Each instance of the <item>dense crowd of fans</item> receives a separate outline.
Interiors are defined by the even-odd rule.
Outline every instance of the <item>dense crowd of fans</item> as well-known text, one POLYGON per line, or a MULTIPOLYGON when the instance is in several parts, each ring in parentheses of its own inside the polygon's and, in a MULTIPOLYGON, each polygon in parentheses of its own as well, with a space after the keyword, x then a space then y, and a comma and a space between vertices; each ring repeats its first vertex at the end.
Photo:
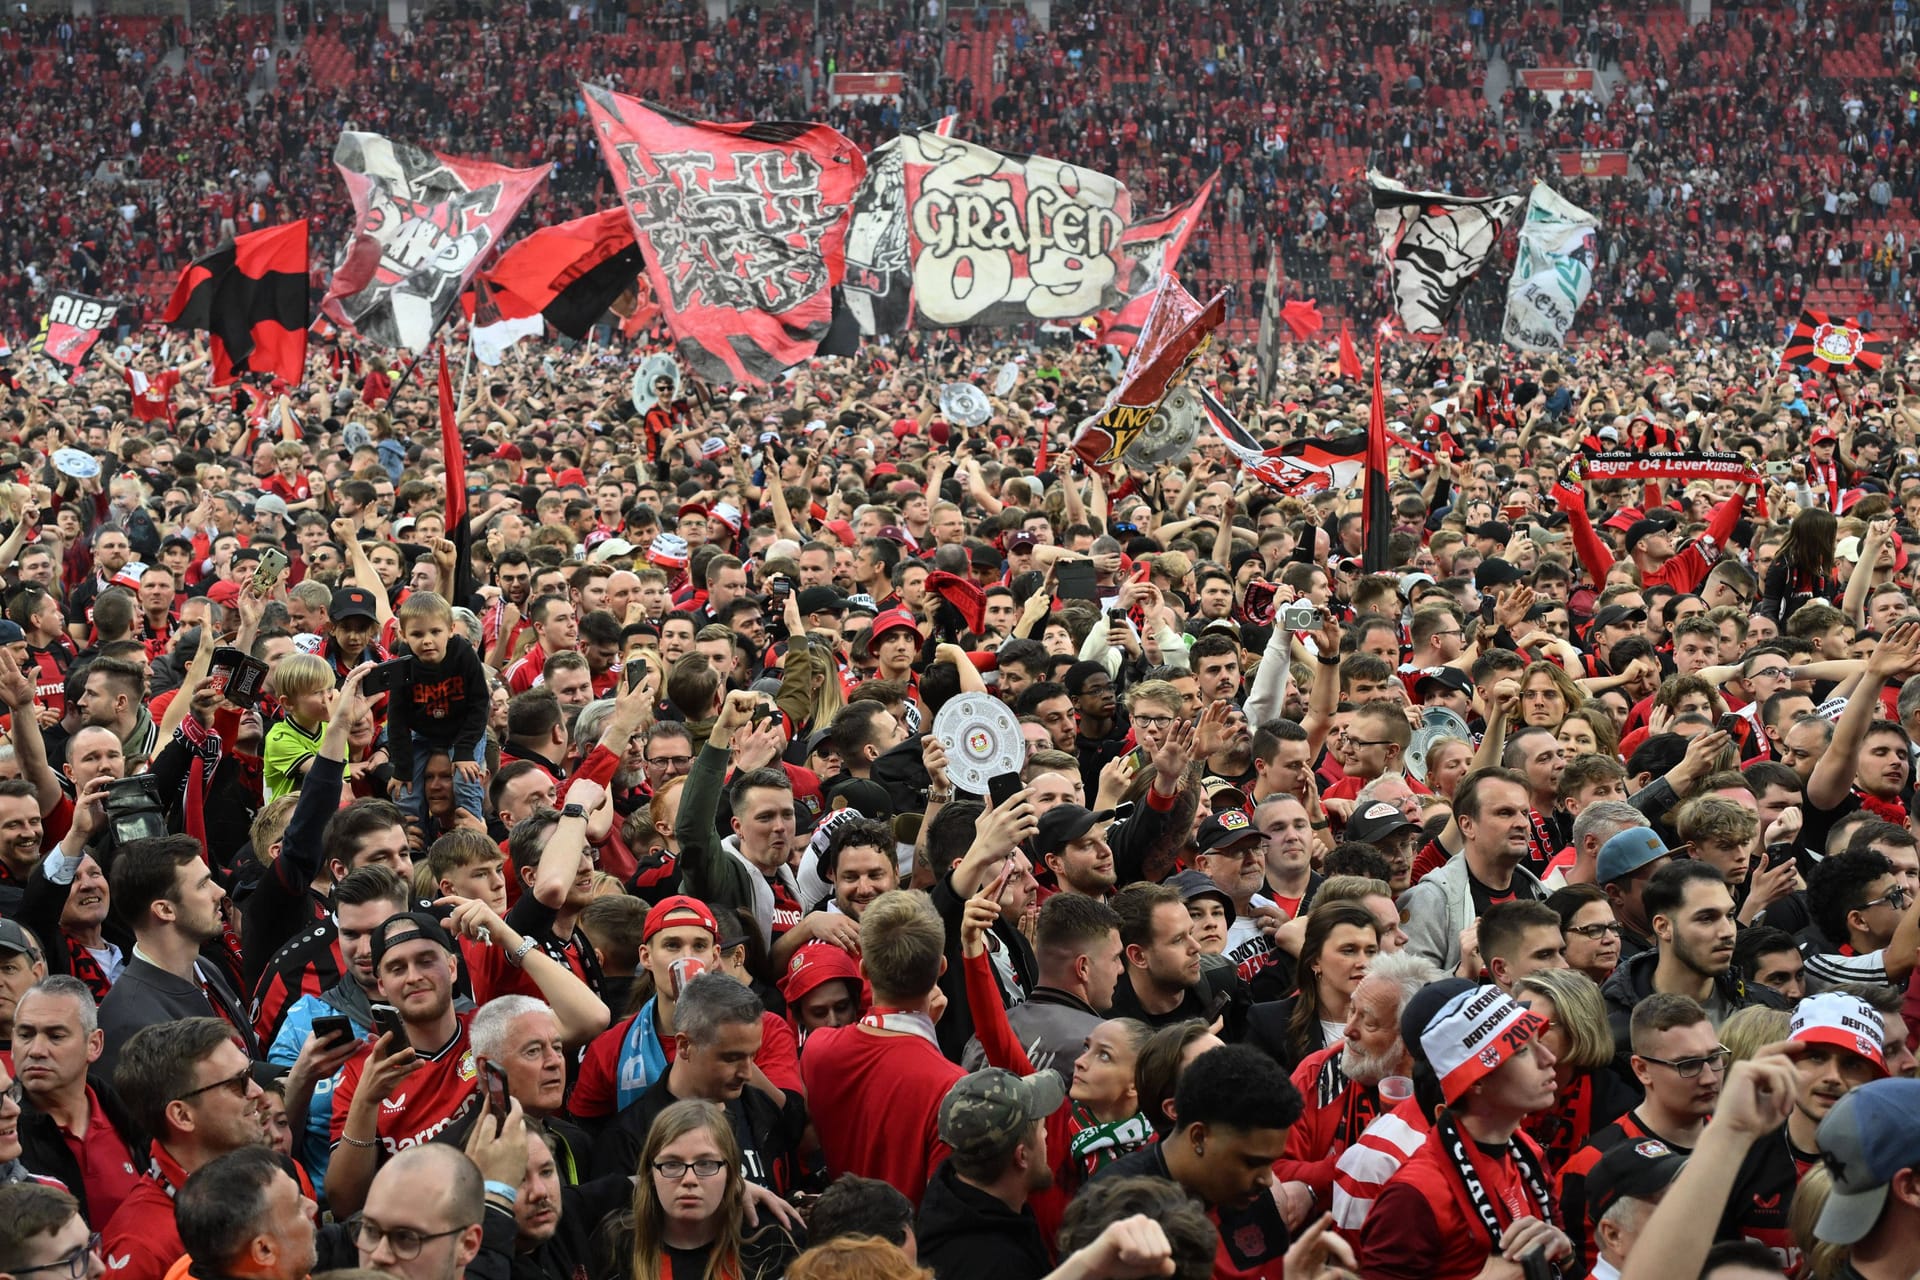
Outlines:
MULTIPOLYGON (((194 342, 128 326, 68 381, 19 346, 0 367, 0 1275, 295 1280, 334 1270, 415 1280, 1059 1280, 1908 1277, 1920 1270, 1920 804, 1920 346, 1835 377, 1778 370, 1777 329, 1835 279, 1863 287, 1877 316, 1906 308, 1913 36, 1900 9, 1746 6, 1668 40, 1646 7, 1055 6, 1051 31, 995 10, 822 11, 823 43, 795 10, 450 13, 409 32, 317 6, 220 25, 29 19, 10 29, 9 75, 72 95, 28 94, 4 138, 1 320, 24 325, 48 285, 115 292, 247 226, 309 214, 325 261, 346 204, 327 157, 348 124, 559 171, 530 218, 584 213, 605 199, 573 81, 607 75, 696 114, 827 117, 869 146, 901 123, 890 107, 826 102, 820 76, 908 64, 992 146, 1081 155, 1159 205, 1223 176, 1183 273, 1258 308, 1262 253, 1284 253, 1297 292, 1322 271, 1370 279, 1359 156, 1415 184, 1511 190, 1569 146, 1629 150, 1633 177, 1554 182, 1603 218, 1596 313, 1565 354, 1520 358, 1477 340, 1384 347, 1382 410, 1395 436, 1381 517, 1345 463, 1283 493, 1249 476, 1211 433, 1166 464, 1088 471, 1070 441, 1114 386, 1097 345, 947 334, 808 363, 774 386, 693 388, 673 403, 632 404, 634 349, 526 344, 464 378, 455 407, 469 536, 451 526, 437 389, 349 337, 313 351, 302 386, 236 401, 194 342), (1583 61, 1627 75, 1605 104, 1509 97, 1463 115, 1493 60, 1509 69, 1583 61), (1737 453, 1749 479, 1584 479, 1580 454, 1737 453), (1010 354, 1015 377, 972 429, 942 416, 944 382, 995 384, 1010 354), (1869 52, 1888 75, 1853 83, 1825 69, 1869 52)), ((1263 445, 1329 444, 1369 419, 1369 396, 1314 346, 1283 346, 1268 396, 1248 343, 1220 342, 1193 370, 1263 445)))

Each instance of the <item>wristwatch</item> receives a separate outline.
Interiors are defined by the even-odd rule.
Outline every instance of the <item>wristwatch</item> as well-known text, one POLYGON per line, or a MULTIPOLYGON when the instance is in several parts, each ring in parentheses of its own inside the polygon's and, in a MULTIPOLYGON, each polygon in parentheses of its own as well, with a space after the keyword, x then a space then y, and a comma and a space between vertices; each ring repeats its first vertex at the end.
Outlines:
POLYGON ((581 805, 577 803, 567 803, 560 809, 560 818, 578 818, 584 820, 587 816, 587 810, 581 805))

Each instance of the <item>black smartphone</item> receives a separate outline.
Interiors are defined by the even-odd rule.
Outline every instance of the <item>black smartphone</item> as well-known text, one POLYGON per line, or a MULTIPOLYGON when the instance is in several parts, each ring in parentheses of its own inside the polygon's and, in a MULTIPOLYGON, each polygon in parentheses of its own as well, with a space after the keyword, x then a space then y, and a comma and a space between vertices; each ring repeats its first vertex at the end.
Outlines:
POLYGON ((390 692, 393 688, 404 685, 411 680, 414 663, 412 656, 407 655, 376 665, 362 681, 361 689, 362 695, 373 696, 390 692))
POLYGON ((484 1061, 482 1076, 487 1108, 489 1112, 504 1118, 509 1112, 510 1096, 507 1076, 502 1068, 490 1061, 484 1061))
POLYGON ((323 1043, 330 1043, 337 1046, 338 1042, 353 1038, 353 1027, 350 1019, 343 1015, 324 1015, 313 1018, 312 1029, 315 1036, 323 1043))
POLYGON ((1717 724, 1718 730, 1732 735, 1737 733, 1742 717, 1734 713, 1729 713, 1720 717, 1717 724))
POLYGON ((390 1035, 389 1054, 399 1052, 408 1046, 404 1025, 397 1010, 389 1004, 373 1003, 371 1009, 376 1038, 381 1035, 390 1035))
POLYGON ((1026 784, 1018 773, 1005 773, 996 775, 989 779, 989 787, 990 797, 995 807, 1003 806, 1014 795, 1024 789, 1026 784))
POLYGON ((1060 561, 1055 567, 1055 579, 1059 596, 1063 599, 1093 600, 1097 598, 1096 570, 1091 561, 1081 560, 1060 561))

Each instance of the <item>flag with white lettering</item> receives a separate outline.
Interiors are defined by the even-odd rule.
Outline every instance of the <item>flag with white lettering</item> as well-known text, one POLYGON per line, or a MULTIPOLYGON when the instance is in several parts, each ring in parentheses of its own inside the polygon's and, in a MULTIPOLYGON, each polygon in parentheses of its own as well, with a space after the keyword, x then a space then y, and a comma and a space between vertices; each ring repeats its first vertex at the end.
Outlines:
POLYGON ((62 367, 69 376, 78 371, 86 357, 106 331, 116 326, 120 303, 66 290, 53 292, 40 332, 31 341, 29 351, 41 353, 62 367))
POLYGON ((683 358, 696 375, 709 382, 769 381, 815 353, 832 319, 832 294, 847 269, 845 245, 855 192, 868 167, 854 143, 824 124, 776 122, 710 123, 695 121, 596 86, 581 85, 600 149, 641 245, 649 281, 683 358))
POLYGON ((1133 207, 1125 184, 1106 174, 1046 157, 1005 154, 965 140, 924 132, 900 138, 915 326, 926 329, 974 326, 1002 326, 1073 320, 1117 305, 1126 264, 1122 241, 1133 207))
POLYGON ((1596 218, 1540 182, 1535 182, 1518 235, 1518 249, 1508 288, 1502 341, 1518 350, 1538 352, 1562 349, 1577 312, 1590 293, 1597 257, 1596 218))
POLYGON ((1488 260, 1505 228, 1524 203, 1520 196, 1462 197, 1436 191, 1415 191, 1373 170, 1368 173, 1382 260, 1389 270, 1390 303, 1411 335, 1441 334, 1468 285, 1488 260))
POLYGON ((354 202, 355 226, 321 307, 336 323, 348 324, 375 345, 422 354, 470 281, 552 166, 515 170, 477 160, 445 156, 371 133, 343 131, 333 157, 354 202))

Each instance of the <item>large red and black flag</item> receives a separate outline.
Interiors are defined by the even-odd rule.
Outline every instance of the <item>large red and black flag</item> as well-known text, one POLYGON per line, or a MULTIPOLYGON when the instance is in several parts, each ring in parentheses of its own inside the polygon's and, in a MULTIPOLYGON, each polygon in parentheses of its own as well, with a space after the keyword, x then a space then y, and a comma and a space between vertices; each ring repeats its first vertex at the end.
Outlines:
POLYGON ((477 160, 442 155, 376 134, 350 131, 342 133, 333 157, 354 202, 355 225, 321 308, 335 322, 351 326, 371 343, 424 355, 435 333, 528 199, 546 178, 552 166, 516 170, 477 160))
POLYGON ((1892 350, 1890 340, 1818 310, 1805 309, 1789 334, 1782 356, 1781 368, 1798 367, 1814 373, 1828 374, 1856 367, 1878 371, 1892 350))
POLYGON ((484 269, 479 277, 490 285, 503 321, 540 315, 558 331, 575 340, 583 340, 624 295, 632 293, 645 266, 630 217, 623 209, 612 209, 537 230, 509 247, 491 267, 484 269))
POLYGON ((1363 499, 1363 571, 1369 573, 1384 572, 1387 568, 1390 523, 1387 430, 1384 398, 1381 380, 1381 358, 1380 341, 1376 338, 1372 378, 1372 396, 1365 452, 1365 475, 1363 499))
POLYGON ((62 290, 54 292, 39 330, 29 344, 29 353, 42 354, 63 367, 69 377, 78 371, 86 357, 106 331, 118 324, 119 303, 71 291, 62 290))
POLYGON ((1211 175, 1190 200, 1152 217, 1128 224, 1121 238, 1121 251, 1127 261, 1123 303, 1113 310, 1100 313, 1101 342, 1113 345, 1124 354, 1130 353, 1144 326, 1162 274, 1176 269, 1183 249, 1204 215, 1218 173, 1211 175))
POLYGON ((161 323, 209 333, 214 385, 224 385, 238 373, 268 374, 294 386, 304 381, 310 311, 308 303, 309 239, 306 219, 243 234, 186 268, 161 318, 161 323))
POLYGON ((852 141, 825 125, 781 122, 709 123, 695 121, 593 85, 581 86, 602 153, 644 256, 647 276, 682 356, 694 374, 711 383, 770 381, 815 353, 832 322, 832 291, 845 277, 845 242, 854 193, 866 171, 866 160, 852 141))

